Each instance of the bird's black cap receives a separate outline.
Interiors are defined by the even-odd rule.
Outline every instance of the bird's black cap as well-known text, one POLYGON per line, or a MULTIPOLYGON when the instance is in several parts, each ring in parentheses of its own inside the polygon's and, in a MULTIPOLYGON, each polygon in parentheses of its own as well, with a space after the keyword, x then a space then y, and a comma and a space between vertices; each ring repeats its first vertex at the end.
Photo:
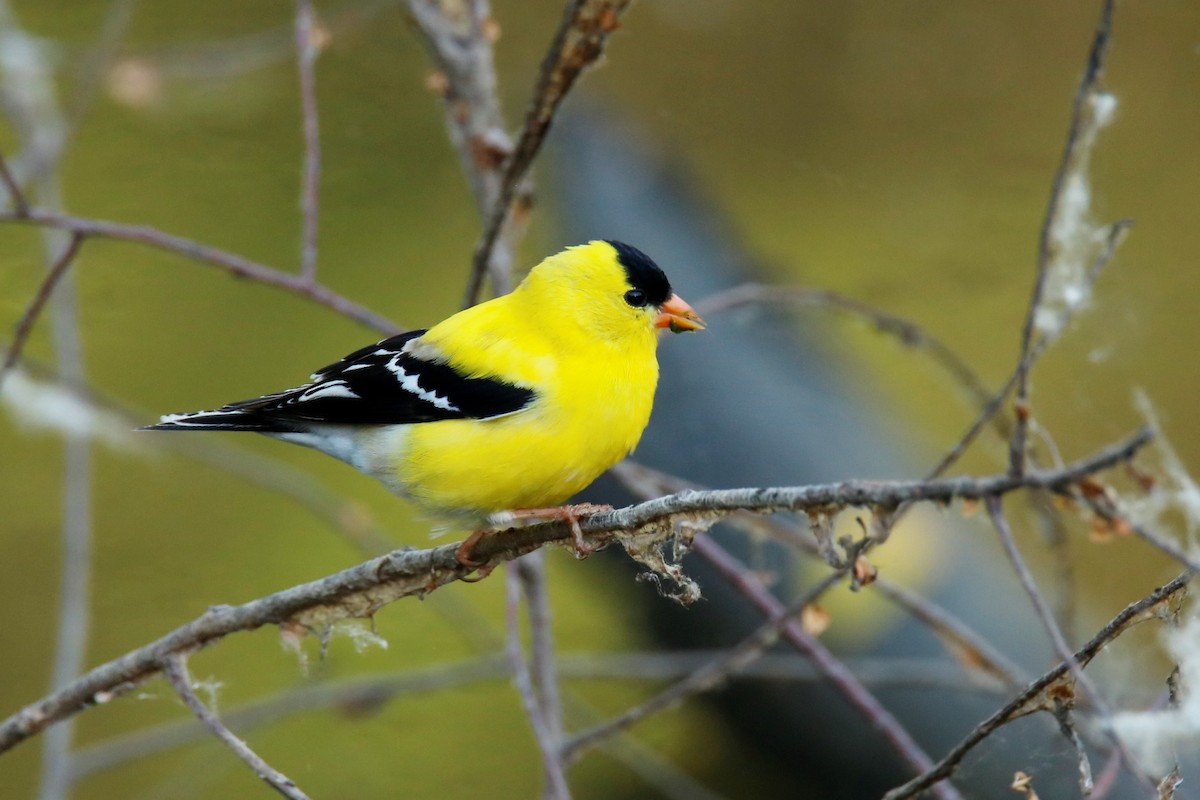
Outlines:
POLYGON ((649 256, 633 246, 614 240, 604 240, 616 250, 619 262, 625 270, 629 283, 633 288, 643 291, 651 305, 658 306, 665 302, 672 294, 672 290, 665 274, 649 256))

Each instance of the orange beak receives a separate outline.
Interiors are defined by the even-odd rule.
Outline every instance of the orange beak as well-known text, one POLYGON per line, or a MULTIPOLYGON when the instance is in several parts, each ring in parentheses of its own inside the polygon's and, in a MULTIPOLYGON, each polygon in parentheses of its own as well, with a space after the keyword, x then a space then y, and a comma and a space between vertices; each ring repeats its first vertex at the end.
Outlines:
POLYGON ((705 329, 705 323, 691 307, 691 306, 676 294, 672 294, 659 308, 660 312, 655 320, 655 326, 659 328, 668 328, 675 333, 705 329))

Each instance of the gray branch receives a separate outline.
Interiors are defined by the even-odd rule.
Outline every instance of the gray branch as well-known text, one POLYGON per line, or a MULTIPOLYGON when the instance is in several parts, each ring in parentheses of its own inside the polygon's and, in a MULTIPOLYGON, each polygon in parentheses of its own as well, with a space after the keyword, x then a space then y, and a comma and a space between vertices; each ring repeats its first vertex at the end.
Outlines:
MULTIPOLYGON (((54 723, 124 692, 157 673, 168 655, 198 649, 235 632, 284 623, 317 630, 344 618, 368 616, 390 602, 412 595, 421 596, 472 573, 454 558, 458 542, 424 550, 400 549, 341 571, 237 606, 215 606, 200 617, 143 646, 94 669, 67 686, 27 706, 0 723, 0 753, 8 750, 54 723)), ((617 542, 641 548, 675 537, 675 522, 694 518, 713 519, 742 509, 756 512, 825 510, 846 507, 885 509, 916 500, 949 503, 955 499, 981 499, 1025 488, 1067 491, 1084 477, 1127 460, 1153 437, 1145 428, 1129 438, 1061 469, 1030 471, 1022 476, 963 477, 933 481, 856 481, 801 487, 754 488, 683 492, 589 517, 579 523, 587 542, 597 548, 617 542)), ((506 562, 551 543, 571 540, 569 525, 555 521, 486 536, 474 547, 474 557, 486 566, 506 562)))

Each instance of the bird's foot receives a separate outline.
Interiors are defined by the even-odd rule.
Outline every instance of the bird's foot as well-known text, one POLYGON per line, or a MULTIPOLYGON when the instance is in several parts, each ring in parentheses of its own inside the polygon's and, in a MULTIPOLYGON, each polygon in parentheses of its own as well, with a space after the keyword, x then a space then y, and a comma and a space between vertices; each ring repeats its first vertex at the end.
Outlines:
POLYGON ((547 521, 563 521, 569 525, 577 557, 582 559, 594 552, 595 548, 584 540, 579 520, 598 513, 613 511, 613 506, 605 504, 582 503, 547 508, 517 509, 492 514, 488 520, 496 526, 533 523, 547 521))
MULTIPOLYGON (((461 565, 471 570, 478 570, 485 567, 487 561, 475 559, 473 551, 476 545, 493 530, 486 528, 474 530, 455 550, 455 559, 461 565)), ((474 580, 479 580, 486 576, 492 569, 488 569, 474 580)))

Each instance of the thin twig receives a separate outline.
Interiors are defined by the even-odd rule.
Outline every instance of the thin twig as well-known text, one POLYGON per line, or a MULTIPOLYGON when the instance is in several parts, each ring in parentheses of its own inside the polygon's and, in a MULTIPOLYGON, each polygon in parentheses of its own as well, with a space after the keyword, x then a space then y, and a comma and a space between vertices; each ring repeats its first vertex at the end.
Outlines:
POLYGON ((310 282, 315 282, 317 266, 317 243, 320 169, 321 159, 320 154, 319 123, 314 68, 320 49, 311 0, 296 0, 295 35, 301 104, 302 108, 304 145, 303 174, 300 204, 302 212, 301 277, 310 282))
POLYGON ((169 234, 149 226, 131 225, 50 212, 39 209, 30 209, 23 216, 13 212, 0 212, 0 222, 15 222, 66 230, 85 237, 97 237, 140 243, 218 267, 235 276, 283 289, 313 301, 349 319, 386 334, 396 333, 400 330, 395 323, 340 295, 319 283, 312 283, 297 275, 287 273, 229 252, 182 237, 169 234))
POLYGON ((829 290, 808 287, 774 286, 752 283, 745 283, 703 298, 695 304, 697 311, 705 316, 749 305, 810 305, 842 312, 864 320, 873 326, 881 333, 889 335, 905 346, 924 352, 962 387, 975 404, 986 404, 992 397, 992 392, 969 364, 950 347, 914 321, 875 307, 851 297, 829 290))
POLYGON ((564 744, 562 753, 564 760, 570 762, 576 759, 587 749, 597 745, 619 732, 654 714, 676 705, 691 696, 717 688, 758 660, 778 638, 782 628, 843 578, 850 565, 848 564, 828 575, 779 614, 771 617, 749 636, 658 694, 615 717, 598 724, 573 736, 564 744))
POLYGON ((200 720, 265 782, 275 791, 290 800, 309 800, 308 796, 288 777, 272 767, 240 738, 233 734, 199 698, 193 690, 186 664, 186 655, 172 654, 164 660, 162 667, 164 674, 185 703, 200 720))
MULTIPOLYGON (((503 163, 512 153, 512 143, 506 131, 498 94, 492 44, 497 28, 486 0, 467 0, 454 4, 431 0, 408 0, 408 6, 437 71, 431 84, 442 99, 448 134, 472 193, 480 219, 485 220, 499 198, 503 163)), ((494 294, 503 294, 511 289, 512 247, 506 244, 498 249, 489 263, 494 294)))
POLYGON ((566 800, 571 796, 566 782, 564 764, 556 741, 551 734, 522 649, 520 627, 521 581, 517 573, 518 565, 513 563, 506 572, 506 618, 508 633, 505 649, 522 705, 533 731, 542 759, 546 783, 544 796, 553 800, 566 800))
POLYGON ((1088 130, 1094 129, 1095 121, 1090 105, 1102 74, 1111 33, 1113 0, 1104 0, 1100 17, 1096 27, 1083 76, 1075 96, 1071 122, 1066 144, 1052 184, 1050 198, 1040 231, 1036 276, 1032 296, 1022 329, 1020 355, 1016 371, 1016 421, 1010 447, 1010 472, 1019 475, 1025 470, 1025 449, 1029 418, 1029 373, 1035 358, 1034 343, 1037 316, 1042 306, 1046 282, 1053 263, 1059 255, 1054 230, 1059 223, 1060 212, 1068 176, 1080 167, 1079 161, 1088 130))
MULTIPOLYGON (((396 698, 454 688, 468 684, 511 678, 512 671, 506 655, 487 654, 476 657, 393 673, 332 680, 309 684, 226 710, 221 716, 229 727, 244 731, 307 712, 331 708, 376 709, 396 698)), ((556 659, 560 677, 570 680, 675 680, 684 678, 727 655, 727 649, 704 649, 700 650, 611 652, 571 652, 556 659)), ((998 681, 976 679, 964 674, 958 664, 939 658, 855 658, 847 662, 858 678, 869 686, 929 689, 992 695, 1004 688, 998 681)), ((114 736, 74 751, 71 775, 72 781, 200 740, 209 734, 195 720, 184 720, 155 725, 126 734, 114 736)), ((767 652, 730 675, 730 679, 806 683, 825 679, 801 654, 767 652)))
MULTIPOLYGON (((51 687, 66 686, 78 676, 85 664, 89 629, 91 624, 92 556, 91 445, 86 438, 75 435, 67 437, 63 477, 62 572, 60 579, 58 617, 55 639, 55 654, 51 672, 51 687)), ((39 793, 39 800, 64 800, 70 795, 67 777, 71 771, 74 758, 71 727, 63 724, 48 732, 43 753, 43 778, 39 793)))
MULTIPOLYGON (((121 693, 154 674, 166 654, 202 647, 232 633, 285 622, 305 626, 318 616, 327 624, 338 616, 364 616, 402 597, 426 593, 472 573, 455 558, 458 542, 423 550, 398 550, 326 577, 234 607, 216 606, 200 617, 157 640, 93 670, 67 686, 30 705, 0 723, 0 752, 4 752, 50 725, 108 697, 121 693)), ((930 482, 851 482, 803 487, 734 489, 703 492, 688 491, 588 517, 578 523, 588 544, 601 548, 624 538, 648 546, 647 536, 673 537, 671 522, 675 517, 714 516, 741 510, 767 511, 821 509, 839 506, 892 507, 913 500, 948 502, 956 498, 977 499, 1031 487, 1065 491, 1085 476, 1125 461, 1151 438, 1144 429, 1132 437, 1058 471, 1031 471, 1019 478, 1006 474, 980 478, 961 477, 930 482)), ((566 522, 550 521, 482 538, 473 549, 475 558, 487 565, 511 560, 553 542, 568 542, 573 536, 566 522)))
MULTIPOLYGON (((1059 664, 1034 681, 1008 703, 979 725, 961 741, 932 769, 887 793, 882 800, 901 800, 915 796, 951 775, 957 766, 970 751, 994 731, 1011 721, 1031 713, 1052 708, 1055 690, 1071 669, 1065 661, 1059 664)), ((1195 573, 1188 571, 1141 599, 1129 605, 1111 620, 1086 644, 1073 654, 1072 661, 1084 667, 1110 642, 1119 636, 1132 625, 1159 615, 1158 609, 1172 601, 1188 584, 1195 573)))
POLYGON ((496 270, 492 263, 497 243, 508 219, 514 199, 543 143, 560 105, 580 75, 602 56, 608 35, 619 27, 621 15, 632 0, 568 0, 562 21, 544 58, 523 127, 516 144, 504 164, 503 175, 496 193, 482 213, 484 221, 483 231, 474 251, 473 264, 464 299, 464 307, 478 302, 485 274, 491 274, 497 294, 504 290, 495 286, 496 270))
POLYGON ((494 24, 487 0, 468 0, 455 4, 432 0, 408 0, 409 10, 437 72, 432 84, 443 103, 448 135, 459 157, 462 172, 469 182, 479 215, 483 218, 498 193, 501 164, 511 151, 511 142, 506 132, 498 95, 492 43, 494 24))
POLYGON ((544 551, 536 551, 514 562, 514 567, 525 599, 530 630, 530 661, 531 677, 548 734, 556 753, 563 739, 563 713, 554 643, 550 600, 548 594, 544 551))
MULTIPOLYGON (((1014 688, 1024 685, 1019 668, 985 638, 948 610, 928 599, 881 576, 865 588, 878 592, 932 630, 963 665, 974 670, 980 670, 1014 688)), ((626 459, 609 470, 633 494, 643 500, 653 499, 663 494, 708 488, 626 459)), ((740 512, 727 518, 725 524, 753 536, 766 536, 796 547, 809 556, 821 558, 818 545, 800 535, 799 527, 779 518, 768 518, 740 512)))
MULTIPOLYGON (((940 476, 956 462, 987 424, 994 419, 1018 381, 1020 365, 1018 364, 1002 387, 985 403, 980 412, 952 447, 926 476, 931 479, 940 476)), ((1133 224, 1132 220, 1122 219, 1110 225, 1104 244, 1091 265, 1084 279, 1085 290, 1090 292, 1100 274, 1114 256, 1117 248, 1133 224)), ((1065 330, 1075 309, 1065 306, 1060 313, 1060 317, 1052 332, 1042 332, 1033 345, 1031 361, 1035 361, 1065 330)))
POLYGON ((5 378, 18 361, 40 313, 56 287, 74 261, 82 245, 83 236, 75 232, 71 237, 67 246, 52 264, 34 296, 29 303, 16 326, 13 338, 9 345, 3 363, 0 367, 0 388, 2 388, 5 378))
POLYGON ((963 664, 974 670, 982 671, 1010 688, 1017 688, 1023 684, 1020 678, 1023 670, 980 634, 945 609, 921 595, 883 577, 878 577, 870 586, 931 629, 938 637, 946 648, 963 664))
POLYGON ((1007 381, 980 410, 964 432, 931 470, 925 475, 929 479, 936 478, 944 474, 952 465, 956 463, 970 445, 993 419, 997 419, 997 415, 1016 383, 1017 374, 1015 369, 1007 381))
POLYGON ((1045 493, 1029 493, 1028 504, 1039 525, 1053 571, 1053 614, 1065 640, 1070 641, 1076 640, 1076 597, 1078 589, 1078 579, 1072 541, 1066 520, 1054 505, 1055 497, 1045 493))
POLYGON ((24 195, 9 169, 7 163, 2 154, 0 154, 0 178, 6 187, 13 209, 13 214, 19 217, 23 217, 29 214, 29 205, 24 195))
MULTIPOLYGON (((51 209, 60 210, 64 205, 60 174, 68 127, 60 106, 51 58, 20 26, 6 0, 0 4, 0 30, 11 52, 0 70, 2 102, 28 162, 38 167, 29 182, 37 199, 51 209)), ((56 689, 76 679, 84 667, 91 619, 92 554, 91 444, 87 437, 71 432, 66 436, 62 485, 61 560, 54 650, 49 686, 56 689)), ((48 275, 18 324, 14 345, 22 348, 44 303, 51 303, 51 329, 57 375, 64 380, 82 382, 85 374, 76 293, 68 271, 82 245, 78 236, 46 229, 40 231, 48 275)), ((42 755, 38 800, 65 800, 69 793, 68 777, 73 757, 73 724, 58 727, 46 737, 42 755)), ((0 386, 20 352, 10 352, 0 367, 0 386)), ((13 204, 18 213, 28 213, 28 205, 13 204)))
MULTIPOLYGON (((1032 605, 1038 618, 1050 639, 1055 653, 1067 666, 1073 682, 1085 692, 1089 701, 1101 720, 1103 729, 1108 732, 1113 743, 1135 776, 1144 781, 1149 781, 1123 742, 1114 732, 1111 725, 1112 712, 1102 694, 1077 660, 1056 621, 1052 610, 1042 594, 1017 546, 1011 528, 1003 511, 1001 497, 993 496, 984 499, 992 523, 999 537, 1001 545, 1032 605)), ((1069 714, 1068 709, 1055 712, 1061 714, 1069 714)), ((1090 781, 1090 766, 1087 774, 1090 781)))
POLYGON ((1093 774, 1090 760, 1083 742, 1074 723, 1069 702, 1059 699, 1053 712, 1061 732, 1071 745, 1076 755, 1080 791, 1085 798, 1092 793, 1094 786, 1093 774))
MULTIPOLYGON (((823 643, 793 620, 782 625, 781 636, 810 658, 816 667, 839 692, 875 729, 901 758, 918 774, 932 768, 933 762, 907 730, 823 643)), ((783 605, 757 578, 753 573, 710 537, 699 537, 692 542, 695 552, 707 560, 766 615, 775 618, 784 612, 783 605)), ((960 794, 950 785, 933 786, 933 793, 941 800, 961 800, 960 794)))

